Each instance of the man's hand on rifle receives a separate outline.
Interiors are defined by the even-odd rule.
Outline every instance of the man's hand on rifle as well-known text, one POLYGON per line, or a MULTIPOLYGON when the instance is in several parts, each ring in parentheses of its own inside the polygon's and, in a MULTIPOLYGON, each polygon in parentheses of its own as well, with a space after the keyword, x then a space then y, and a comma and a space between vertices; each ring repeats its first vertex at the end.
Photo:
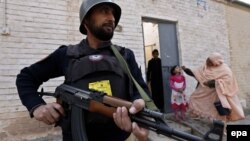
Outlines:
POLYGON ((35 109, 33 113, 35 119, 39 121, 41 121, 49 125, 55 124, 58 120, 59 121, 61 115, 64 115, 64 110, 62 106, 60 104, 56 103, 48 103, 50 104, 42 105, 40 106, 35 109))
MULTIPOLYGON (((148 136, 149 132, 148 130, 140 127, 134 122, 132 123, 130 118, 128 114, 128 111, 126 107, 118 107, 116 111, 113 115, 114 120, 117 126, 121 128, 123 130, 128 131, 126 132, 131 132, 137 137, 139 141, 147 141, 148 136)), ((144 108, 145 107, 145 103, 142 99, 138 99, 136 100, 135 100, 129 110, 130 115, 131 114, 134 114, 138 112, 144 108)))

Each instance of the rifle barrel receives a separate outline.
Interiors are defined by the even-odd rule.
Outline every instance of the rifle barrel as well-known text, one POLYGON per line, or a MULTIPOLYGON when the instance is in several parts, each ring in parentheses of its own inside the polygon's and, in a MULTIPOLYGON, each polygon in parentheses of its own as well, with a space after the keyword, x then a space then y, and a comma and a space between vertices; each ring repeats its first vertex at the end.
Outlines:
POLYGON ((159 134, 160 134, 173 138, 191 141, 206 141, 202 138, 188 133, 182 132, 184 131, 179 131, 172 128, 171 128, 165 124, 159 123, 152 121, 149 120, 144 118, 135 116, 131 116, 132 121, 134 121, 138 123, 141 126, 148 129, 153 131, 159 134))

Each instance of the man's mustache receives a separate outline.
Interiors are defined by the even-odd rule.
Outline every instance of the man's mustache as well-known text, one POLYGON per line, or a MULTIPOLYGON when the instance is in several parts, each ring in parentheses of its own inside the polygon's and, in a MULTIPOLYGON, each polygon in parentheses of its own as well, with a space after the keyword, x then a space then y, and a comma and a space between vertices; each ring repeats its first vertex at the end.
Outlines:
POLYGON ((112 28, 113 30, 115 27, 115 26, 114 22, 110 21, 111 22, 107 22, 102 25, 103 26, 108 26, 112 28))

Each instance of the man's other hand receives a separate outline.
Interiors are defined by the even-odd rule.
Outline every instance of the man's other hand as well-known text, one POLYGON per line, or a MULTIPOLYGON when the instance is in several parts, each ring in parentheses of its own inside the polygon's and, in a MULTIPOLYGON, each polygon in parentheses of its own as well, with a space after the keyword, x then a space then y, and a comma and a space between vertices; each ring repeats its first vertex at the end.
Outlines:
POLYGON ((56 103, 48 103, 50 104, 42 105, 40 106, 35 109, 33 113, 35 119, 39 121, 41 121, 49 125, 51 125, 57 122, 58 121, 59 121, 61 115, 65 116, 64 111, 63 107, 60 104, 56 103))

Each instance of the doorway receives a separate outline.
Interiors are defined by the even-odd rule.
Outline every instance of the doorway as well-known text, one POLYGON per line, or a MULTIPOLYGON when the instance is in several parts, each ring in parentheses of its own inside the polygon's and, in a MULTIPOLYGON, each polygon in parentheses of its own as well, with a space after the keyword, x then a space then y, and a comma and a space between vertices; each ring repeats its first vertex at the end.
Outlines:
POLYGON ((161 58, 162 80, 163 91, 164 99, 164 112, 167 113, 172 112, 171 107, 171 90, 169 84, 170 71, 173 66, 175 65, 179 65, 179 53, 177 37, 176 23, 174 22, 165 21, 150 19, 143 19, 142 22, 144 42, 145 62, 146 69, 145 67, 146 72, 148 69, 148 62, 152 57, 152 51, 156 48, 159 52, 159 57, 161 58))

